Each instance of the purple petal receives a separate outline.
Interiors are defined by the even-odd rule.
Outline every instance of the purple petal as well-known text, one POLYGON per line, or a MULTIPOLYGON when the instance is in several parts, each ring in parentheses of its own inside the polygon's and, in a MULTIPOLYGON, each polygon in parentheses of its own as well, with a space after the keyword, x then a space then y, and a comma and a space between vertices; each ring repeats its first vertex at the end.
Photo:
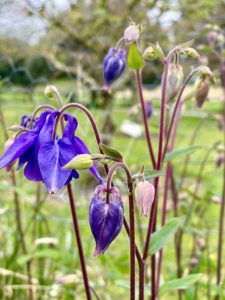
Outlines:
POLYGON ((2 156, 0 159, 0 168, 6 167, 7 165, 12 163, 15 160, 22 155, 32 146, 36 139, 36 134, 35 134, 32 132, 26 132, 18 137, 15 141, 2 156))

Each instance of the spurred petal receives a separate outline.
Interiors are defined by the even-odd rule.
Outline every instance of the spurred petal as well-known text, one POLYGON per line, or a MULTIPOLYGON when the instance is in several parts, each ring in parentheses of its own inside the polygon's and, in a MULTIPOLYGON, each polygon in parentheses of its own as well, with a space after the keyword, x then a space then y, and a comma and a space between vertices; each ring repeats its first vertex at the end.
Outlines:
POLYGON ((59 140, 53 140, 52 136, 55 117, 59 112, 53 112, 49 117, 41 131, 40 136, 40 146, 38 154, 38 161, 42 177, 50 193, 55 193, 64 186, 71 174, 71 170, 62 171, 62 166, 66 164, 69 161, 67 157, 70 156, 66 153, 70 151, 65 151, 66 158, 61 155, 60 151, 59 140))

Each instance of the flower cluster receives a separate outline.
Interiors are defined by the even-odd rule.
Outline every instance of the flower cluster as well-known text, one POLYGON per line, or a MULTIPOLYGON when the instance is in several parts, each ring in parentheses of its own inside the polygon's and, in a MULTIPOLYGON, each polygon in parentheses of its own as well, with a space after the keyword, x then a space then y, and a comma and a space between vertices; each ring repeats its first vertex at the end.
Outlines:
MULTIPOLYGON (((4 154, 0 158, 0 169, 10 165, 18 159, 18 170, 25 165, 24 174, 27 179, 33 181, 43 181, 50 193, 55 193, 72 180, 72 178, 78 178, 80 174, 75 170, 63 170, 62 167, 68 163, 71 159, 80 154, 90 153, 87 147, 81 139, 75 135, 78 124, 76 118, 69 114, 65 114, 64 117, 66 125, 61 138, 57 136, 53 139, 53 131, 56 117, 59 115, 59 111, 45 110, 36 121, 33 129, 19 135, 7 149, 4 154)), ((90 170, 100 183, 103 181, 94 165, 90 170)), ((21 125, 26 126, 25 116, 21 125)))

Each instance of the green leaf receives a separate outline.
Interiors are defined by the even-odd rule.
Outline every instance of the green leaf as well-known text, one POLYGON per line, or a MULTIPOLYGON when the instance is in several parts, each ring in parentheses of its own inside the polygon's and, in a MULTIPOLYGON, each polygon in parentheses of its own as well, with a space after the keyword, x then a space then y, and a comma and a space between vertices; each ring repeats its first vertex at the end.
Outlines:
POLYGON ((190 47, 193 43, 193 40, 190 40, 190 41, 179 44, 176 46, 176 49, 180 51, 190 47))
POLYGON ((192 286, 201 278, 202 274, 198 273, 196 274, 192 274, 182 278, 172 280, 165 283, 160 287, 160 294, 166 293, 167 292, 171 290, 185 290, 191 287, 192 286))
POLYGON ((57 260, 59 259, 61 255, 59 251, 55 249, 51 249, 47 248, 46 249, 42 249, 34 252, 35 253, 23 255, 18 258, 17 262, 19 265, 23 265, 24 264, 32 259, 37 258, 48 258, 52 259, 57 260))
POLYGON ((203 148, 200 146, 192 146, 179 150, 177 150, 167 153, 165 157, 165 161, 169 161, 174 159, 180 156, 184 155, 189 154, 197 150, 203 148))
POLYGON ((101 144, 99 145, 101 149, 106 155, 119 160, 123 161, 123 157, 121 153, 119 151, 108 146, 103 144, 101 144))
POLYGON ((157 171, 158 170, 144 170, 144 179, 147 180, 153 179, 160 176, 165 176, 165 171, 161 170, 157 171))
POLYGON ((128 60, 128 65, 131 69, 138 70, 142 69, 144 66, 144 60, 142 56, 138 50, 136 46, 136 44, 131 44, 129 50, 128 57, 127 62, 128 60))
POLYGON ((174 218, 167 222, 167 224, 162 227, 154 233, 152 234, 150 242, 150 253, 151 255, 154 254, 166 245, 171 237, 172 236, 173 236, 182 224, 183 223, 183 219, 181 218, 174 218))

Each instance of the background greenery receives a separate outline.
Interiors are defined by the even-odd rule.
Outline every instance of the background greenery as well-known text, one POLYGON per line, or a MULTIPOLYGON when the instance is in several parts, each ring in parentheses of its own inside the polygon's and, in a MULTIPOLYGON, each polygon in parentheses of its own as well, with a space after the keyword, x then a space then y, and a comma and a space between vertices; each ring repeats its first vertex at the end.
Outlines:
MULTIPOLYGON (((159 42, 166 51, 176 44, 194 38, 196 46, 204 61, 209 60, 209 65, 218 75, 218 66, 213 55, 206 53, 207 31, 205 27, 209 22, 224 27, 224 1, 131 1, 100 1, 78 1, 71 3, 67 10, 59 11, 56 1, 5 1, 0 4, 1 21, 6 17, 5 10, 13 14, 14 10, 21 15, 20 23, 28 20, 35 25, 36 17, 46 23, 44 33, 40 38, 38 30, 21 29, 17 35, 14 26, 20 26, 12 16, 11 27, 5 22, 6 31, 1 30, 0 57, 0 72, 1 80, 0 101, 7 127, 19 123, 21 115, 31 113, 37 105, 49 102, 42 91, 47 83, 54 83, 61 93, 65 102, 78 101, 88 106, 94 115, 106 141, 123 153, 133 172, 137 172, 144 163, 148 167, 148 150, 143 136, 135 139, 122 133, 120 127, 125 119, 130 119, 129 111, 132 104, 137 102, 133 73, 127 69, 124 77, 115 84, 112 97, 105 99, 101 93, 102 78, 101 63, 108 48, 115 45, 129 22, 129 17, 143 25, 141 48, 146 47, 146 42, 159 42)), ((17 172, 17 192, 19 196, 26 241, 28 246, 28 256, 23 254, 18 236, 13 197, 13 189, 9 175, 0 170, 0 286, 0 299, 27 299, 26 261, 32 257, 32 277, 38 282, 37 299, 84 299, 82 280, 66 192, 64 190, 54 196, 48 195, 43 185, 37 185, 24 179, 22 171, 17 172), (42 237, 53 237, 57 243, 36 245, 35 241, 42 237)), ((191 96, 184 109, 176 141, 176 150, 189 146, 191 137, 196 127, 202 122, 194 144, 202 147, 191 155, 188 175, 185 179, 183 189, 179 191, 179 215, 186 214, 193 197, 195 203, 191 221, 185 230, 183 264, 186 273, 203 273, 199 283, 188 290, 185 295, 185 299, 209 299, 206 283, 209 279, 211 283, 211 300, 215 292, 215 277, 218 219, 220 205, 211 199, 221 199, 222 183, 222 168, 216 168, 215 161, 218 154, 216 150, 212 151, 207 162, 198 194, 193 196, 195 181, 201 167, 201 162, 208 149, 223 139, 223 132, 218 129, 218 122, 215 117, 222 113, 222 95, 218 79, 217 86, 210 90, 209 100, 202 111, 195 111, 192 85, 186 94, 191 96), (194 257, 198 260, 194 267, 189 260, 194 257)), ((88 206, 96 184, 95 180, 86 172, 81 172, 80 179, 73 183, 83 243, 91 282, 100 299, 127 299, 129 291, 129 260, 128 239, 124 230, 112 244, 104 256, 92 259, 94 244, 88 222, 88 206)), ((153 145, 156 152, 159 126, 160 86, 162 67, 158 62, 147 64, 144 74, 145 99, 152 101, 154 109, 153 115, 149 122, 153 138, 153 145)), ((176 278, 176 265, 173 238, 165 248, 162 283, 176 278)), ((98 151, 90 126, 82 113, 74 113, 79 121, 78 134, 85 140, 93 154, 98 151)), ((181 156, 173 161, 177 186, 181 178, 185 156, 181 156)), ((169 290, 160 299, 177 299, 177 292, 169 290)), ((183 61, 186 73, 197 62, 191 61, 183 61)), ((169 197, 168 220, 173 216, 171 199, 169 197)), ((121 173, 116 178, 116 182, 125 193, 121 179, 121 173)), ((146 232, 147 220, 142 216, 143 233, 146 232)), ((4 139, 1 128, 0 141, 2 150, 4 139)), ((124 196, 126 214, 127 213, 126 196, 124 196)), ((52 104, 58 105, 51 99, 52 104)), ((150 292, 146 288, 146 295, 150 292)))

